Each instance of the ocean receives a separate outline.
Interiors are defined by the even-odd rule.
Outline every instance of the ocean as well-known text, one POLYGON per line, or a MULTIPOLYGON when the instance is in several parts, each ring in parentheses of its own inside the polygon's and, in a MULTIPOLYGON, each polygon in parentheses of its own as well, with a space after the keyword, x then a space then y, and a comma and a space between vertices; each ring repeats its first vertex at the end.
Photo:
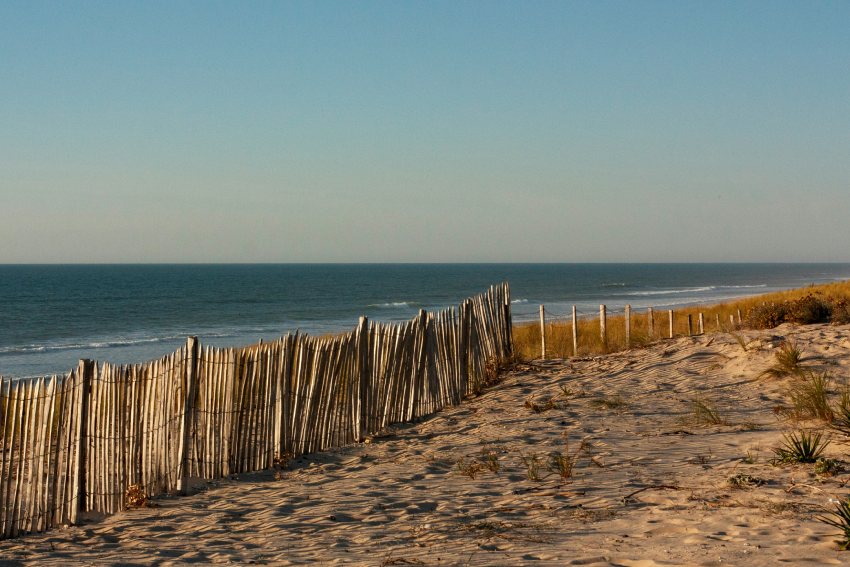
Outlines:
POLYGON ((511 283, 514 321, 534 320, 542 303, 551 317, 566 317, 574 303, 581 315, 596 314, 602 302, 615 312, 630 303, 634 309, 717 302, 731 298, 850 278, 850 264, 271 264, 239 265, 0 265, 0 376, 19 377, 65 373, 82 357, 122 364, 159 358, 181 346, 188 335, 197 335, 203 345, 236 346, 273 339, 296 329, 316 335, 353 329, 360 315, 387 322, 408 320, 421 309, 439 311, 506 279, 511 283))

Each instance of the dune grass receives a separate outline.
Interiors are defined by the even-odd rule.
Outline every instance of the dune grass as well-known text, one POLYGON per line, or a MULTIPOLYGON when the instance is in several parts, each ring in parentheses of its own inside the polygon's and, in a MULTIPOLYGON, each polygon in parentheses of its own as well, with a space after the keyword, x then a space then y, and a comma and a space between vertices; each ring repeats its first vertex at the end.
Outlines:
MULTIPOLYGON (((820 316, 837 323, 850 323, 850 280, 748 297, 717 304, 679 307, 674 309, 673 337, 688 336, 688 315, 692 316, 692 333, 698 333, 698 314, 703 312, 705 333, 731 332, 744 328, 769 328, 786 321, 799 322, 814 322, 820 316)), ((599 320, 597 316, 581 318, 577 321, 578 351, 573 353, 572 322, 568 319, 554 319, 546 324, 546 358, 566 358, 574 356, 590 356, 626 350, 624 315, 619 313, 607 316, 607 341, 604 345, 600 335, 599 320)), ((668 313, 666 309, 654 309, 654 333, 650 333, 647 309, 633 309, 631 319, 631 348, 639 347, 653 341, 669 337, 668 313)), ((513 332, 514 352, 519 358, 527 360, 541 358, 541 342, 539 322, 514 324, 513 332)))

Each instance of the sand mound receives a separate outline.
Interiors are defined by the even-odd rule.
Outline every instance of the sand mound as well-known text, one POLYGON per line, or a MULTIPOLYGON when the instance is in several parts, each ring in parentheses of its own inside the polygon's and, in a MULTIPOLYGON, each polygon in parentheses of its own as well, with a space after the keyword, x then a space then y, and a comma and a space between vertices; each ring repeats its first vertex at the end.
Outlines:
POLYGON ((770 462, 786 431, 824 425, 816 421, 794 422, 774 409, 788 405, 786 391, 793 378, 758 378, 773 362, 780 339, 793 338, 806 354, 805 366, 831 372, 838 382, 850 378, 850 327, 784 326, 769 332, 745 332, 747 351, 729 334, 664 341, 640 350, 583 360, 539 362, 507 375, 503 382, 479 397, 423 422, 395 427, 368 443, 297 460, 288 471, 259 473, 217 483, 191 497, 156 500, 155 507, 133 510, 81 526, 0 543, 0 557, 10 563, 234 563, 413 565, 501 565, 526 563, 560 565, 773 565, 779 563, 839 564, 850 559, 850 552, 837 551, 835 529, 815 519, 832 500, 850 493, 843 485, 850 479, 848 441, 835 433, 825 456, 845 460, 848 471, 829 476, 815 474, 813 465, 774 465, 770 462), (570 479, 552 471, 552 452, 577 459, 570 479), (717 411, 720 420, 713 425, 694 414, 694 399, 717 411))

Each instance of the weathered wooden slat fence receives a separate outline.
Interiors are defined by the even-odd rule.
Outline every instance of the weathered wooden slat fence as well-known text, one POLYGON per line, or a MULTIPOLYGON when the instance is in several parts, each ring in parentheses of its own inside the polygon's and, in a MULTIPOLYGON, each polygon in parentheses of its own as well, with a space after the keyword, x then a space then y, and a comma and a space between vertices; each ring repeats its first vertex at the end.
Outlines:
POLYGON ((441 313, 421 313, 404 324, 380 324, 362 319, 355 331, 326 339, 295 333, 270 343, 238 348, 204 348, 191 336, 184 348, 153 362, 123 366, 86 361, 64 376, 0 381, 0 538, 6 538, 78 522, 80 512, 114 513, 126 507, 128 490, 148 496, 186 491, 192 479, 214 479, 237 473, 267 469, 288 458, 360 441, 393 423, 413 420, 459 403, 466 395, 479 391, 485 381, 487 362, 511 355, 510 289, 506 282, 441 313))

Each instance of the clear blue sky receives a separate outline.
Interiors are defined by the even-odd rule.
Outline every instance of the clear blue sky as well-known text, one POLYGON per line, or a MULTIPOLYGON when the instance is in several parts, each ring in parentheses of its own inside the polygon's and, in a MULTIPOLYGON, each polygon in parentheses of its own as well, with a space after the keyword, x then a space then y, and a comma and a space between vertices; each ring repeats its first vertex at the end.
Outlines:
POLYGON ((601 261, 850 261, 850 2, 534 2, 12 2, 0 6, 0 262, 601 261))

